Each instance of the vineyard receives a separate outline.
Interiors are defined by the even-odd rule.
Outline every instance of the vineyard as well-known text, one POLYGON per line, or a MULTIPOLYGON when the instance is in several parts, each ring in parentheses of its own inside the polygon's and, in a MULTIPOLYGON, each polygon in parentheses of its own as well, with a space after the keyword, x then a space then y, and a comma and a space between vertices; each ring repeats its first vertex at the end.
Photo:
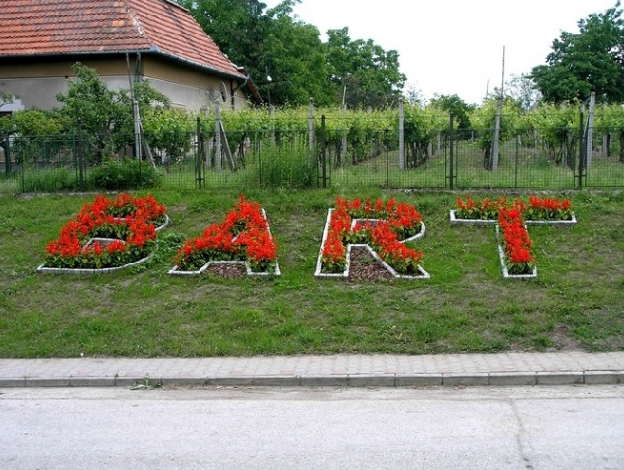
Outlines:
POLYGON ((459 128, 450 115, 438 108, 407 105, 383 111, 354 111, 308 108, 270 110, 265 108, 205 113, 200 116, 171 109, 145 114, 142 135, 110 134, 89 135, 82 133, 79 126, 69 127, 49 116, 28 117, 28 112, 17 113, 9 128, 4 122, 0 153, 0 192, 25 192, 96 189, 124 189, 130 172, 134 187, 162 186, 179 188, 224 187, 324 187, 345 188, 366 186, 392 188, 499 188, 572 189, 586 187, 624 187, 624 109, 618 106, 598 106, 590 121, 578 106, 557 107, 545 105, 524 113, 510 103, 505 103, 501 115, 496 168, 492 168, 495 102, 487 101, 470 115, 471 128, 459 128))

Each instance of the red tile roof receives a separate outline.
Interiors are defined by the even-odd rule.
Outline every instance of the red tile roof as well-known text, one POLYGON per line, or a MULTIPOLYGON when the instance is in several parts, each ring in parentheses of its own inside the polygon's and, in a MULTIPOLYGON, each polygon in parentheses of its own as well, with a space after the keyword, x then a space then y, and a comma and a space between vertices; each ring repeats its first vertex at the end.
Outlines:
POLYGON ((132 52, 148 52, 161 54, 232 76, 245 77, 219 49, 213 40, 205 33, 187 10, 168 0, 1 0, 0 12, 0 55, 13 56, 132 52))

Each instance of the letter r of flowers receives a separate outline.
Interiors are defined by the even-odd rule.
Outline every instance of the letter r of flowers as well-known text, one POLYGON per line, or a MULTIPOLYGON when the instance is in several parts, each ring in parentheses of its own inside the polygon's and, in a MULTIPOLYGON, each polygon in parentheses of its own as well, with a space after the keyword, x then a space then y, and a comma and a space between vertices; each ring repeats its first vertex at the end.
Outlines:
POLYGON ((369 246, 377 256, 401 277, 416 275, 428 277, 420 265, 424 253, 406 246, 404 242, 418 238, 424 234, 424 226, 421 215, 415 207, 403 202, 397 203, 393 198, 385 202, 380 199, 373 204, 369 198, 363 203, 358 197, 351 202, 338 196, 334 208, 330 209, 317 264, 316 277, 331 277, 348 275, 348 246, 361 244, 369 246))

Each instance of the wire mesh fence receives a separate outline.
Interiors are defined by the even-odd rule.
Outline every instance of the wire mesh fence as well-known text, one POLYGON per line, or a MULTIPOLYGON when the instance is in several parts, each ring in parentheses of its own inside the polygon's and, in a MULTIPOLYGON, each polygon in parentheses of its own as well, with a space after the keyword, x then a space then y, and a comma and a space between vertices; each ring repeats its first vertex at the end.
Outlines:
POLYGON ((510 139, 500 143, 496 157, 476 131, 444 132, 425 142, 402 142, 397 129, 386 129, 353 138, 348 129, 335 131, 329 139, 321 126, 311 133, 308 129, 223 132, 196 132, 178 135, 164 144, 162 136, 143 135, 143 145, 123 145, 134 141, 134 136, 92 136, 76 135, 47 137, 6 136, 0 149, 0 193, 130 189, 123 186, 130 183, 134 187, 148 187, 154 184, 174 189, 229 188, 240 189, 270 187, 300 188, 329 187, 344 189, 378 188, 405 189, 427 188, 438 189, 507 189, 552 190, 624 187, 624 140, 619 133, 608 129, 593 129, 592 145, 587 145, 582 133, 564 130, 556 141, 538 129, 516 131, 510 139))

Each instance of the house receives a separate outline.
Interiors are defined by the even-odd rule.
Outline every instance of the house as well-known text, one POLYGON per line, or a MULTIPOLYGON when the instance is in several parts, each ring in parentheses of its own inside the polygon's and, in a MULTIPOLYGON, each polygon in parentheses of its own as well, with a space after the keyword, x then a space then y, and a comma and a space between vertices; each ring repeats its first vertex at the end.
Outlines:
POLYGON ((59 92, 66 93, 73 73, 71 67, 77 62, 95 69, 111 90, 130 87, 130 81, 149 80, 150 85, 170 98, 173 106, 193 111, 211 107, 215 100, 236 109, 261 100, 252 80, 243 68, 233 64, 199 25, 186 9, 169 0, 2 0, 0 11, 0 95, 12 94, 14 102, 0 107, 0 112, 31 108, 48 109, 60 106, 55 97, 59 92))

